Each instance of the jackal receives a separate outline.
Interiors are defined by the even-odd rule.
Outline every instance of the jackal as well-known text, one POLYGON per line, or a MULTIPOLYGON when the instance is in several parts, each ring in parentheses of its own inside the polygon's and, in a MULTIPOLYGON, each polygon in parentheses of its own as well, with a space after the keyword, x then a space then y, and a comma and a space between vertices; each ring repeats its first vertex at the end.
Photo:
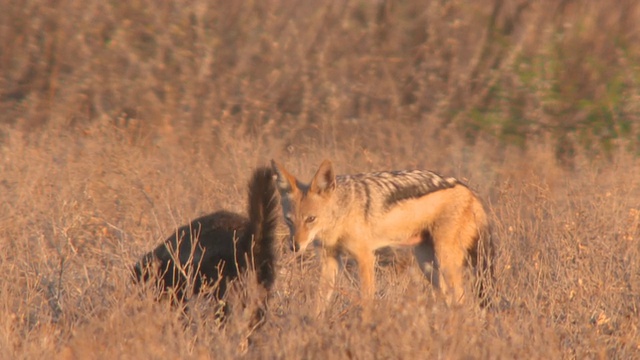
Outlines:
POLYGON ((284 216, 290 231, 292 250, 302 252, 314 239, 318 241, 323 254, 321 283, 324 300, 319 303, 319 313, 331 297, 339 265, 339 254, 345 252, 357 259, 362 297, 369 300, 375 295, 375 250, 386 246, 413 246, 416 259, 424 273, 445 296, 448 302, 461 302, 465 292, 464 279, 465 265, 470 264, 476 269, 480 251, 482 254, 482 265, 486 271, 490 265, 491 244, 488 238, 489 227, 486 214, 480 201, 466 185, 452 177, 443 177, 433 172, 421 170, 387 171, 350 175, 335 175, 330 161, 324 160, 309 184, 303 184, 281 165, 272 160, 272 167, 277 177, 277 187, 280 194, 284 216))
POLYGON ((169 237, 152 251, 143 256, 133 269, 136 280, 145 282, 153 279, 162 290, 162 296, 172 291, 175 303, 184 303, 189 293, 198 294, 205 284, 216 285, 214 295, 216 299, 222 299, 230 282, 243 273, 255 266, 257 281, 268 294, 275 280, 275 232, 279 210, 273 172, 270 168, 264 167, 255 170, 249 183, 248 196, 248 219, 242 215, 222 210, 199 218, 179 228, 169 237), (187 289, 189 283, 193 288, 187 289))

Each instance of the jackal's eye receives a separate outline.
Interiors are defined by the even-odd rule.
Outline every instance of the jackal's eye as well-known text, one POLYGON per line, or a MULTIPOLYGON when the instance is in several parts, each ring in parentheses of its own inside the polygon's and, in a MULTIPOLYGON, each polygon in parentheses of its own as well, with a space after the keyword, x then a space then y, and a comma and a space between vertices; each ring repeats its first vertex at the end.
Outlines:
POLYGON ((305 222, 307 223, 311 223, 315 221, 316 219, 316 217, 314 216, 309 216, 305 218, 305 222))

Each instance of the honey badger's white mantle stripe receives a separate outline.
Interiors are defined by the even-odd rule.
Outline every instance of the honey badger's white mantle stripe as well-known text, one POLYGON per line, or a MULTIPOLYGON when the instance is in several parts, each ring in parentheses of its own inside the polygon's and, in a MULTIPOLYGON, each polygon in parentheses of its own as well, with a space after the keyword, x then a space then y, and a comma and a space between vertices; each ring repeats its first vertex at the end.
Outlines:
POLYGON ((433 172, 420 170, 379 172, 351 175, 335 175, 330 161, 324 160, 309 185, 302 183, 281 165, 272 160, 272 166, 277 176, 277 186, 281 195, 284 217, 290 229, 293 250, 302 251, 315 239, 319 240, 324 250, 322 284, 326 300, 331 297, 338 268, 338 253, 345 251, 358 261, 363 297, 372 298, 375 292, 374 276, 375 249, 388 246, 414 246, 416 257, 423 270, 451 301, 461 301, 464 295, 464 268, 468 259, 474 267, 477 263, 478 245, 485 246, 482 250, 490 254, 490 241, 480 241, 488 231, 488 223, 486 214, 481 203, 468 187, 454 178, 444 178, 433 172))

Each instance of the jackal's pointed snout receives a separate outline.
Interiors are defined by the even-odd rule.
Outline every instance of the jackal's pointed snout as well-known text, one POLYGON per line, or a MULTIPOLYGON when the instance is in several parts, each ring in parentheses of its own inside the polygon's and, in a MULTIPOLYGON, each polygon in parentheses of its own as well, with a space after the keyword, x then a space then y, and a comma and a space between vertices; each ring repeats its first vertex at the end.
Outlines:
POLYGON ((290 250, 295 253, 299 252, 301 248, 300 244, 297 243, 292 237, 290 241, 290 250))

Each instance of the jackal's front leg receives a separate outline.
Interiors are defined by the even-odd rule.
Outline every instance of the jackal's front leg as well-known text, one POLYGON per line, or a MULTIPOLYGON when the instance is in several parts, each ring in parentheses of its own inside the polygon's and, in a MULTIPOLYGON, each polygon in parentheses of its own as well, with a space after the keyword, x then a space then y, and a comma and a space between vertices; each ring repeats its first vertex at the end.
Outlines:
POLYGON ((339 268, 339 263, 338 254, 336 251, 328 249, 323 249, 320 253, 322 264, 322 272, 319 287, 321 298, 317 299, 316 310, 316 315, 321 315, 324 311, 331 299, 335 289, 335 283, 339 268))
POLYGON ((356 255, 358 264, 362 299, 367 302, 373 300, 375 293, 375 254, 369 251, 364 251, 356 255))
POLYGON ((355 254, 358 264, 361 292, 362 319, 366 322, 370 321, 372 317, 373 307, 373 302, 375 294, 375 254, 371 251, 365 251, 355 254))

